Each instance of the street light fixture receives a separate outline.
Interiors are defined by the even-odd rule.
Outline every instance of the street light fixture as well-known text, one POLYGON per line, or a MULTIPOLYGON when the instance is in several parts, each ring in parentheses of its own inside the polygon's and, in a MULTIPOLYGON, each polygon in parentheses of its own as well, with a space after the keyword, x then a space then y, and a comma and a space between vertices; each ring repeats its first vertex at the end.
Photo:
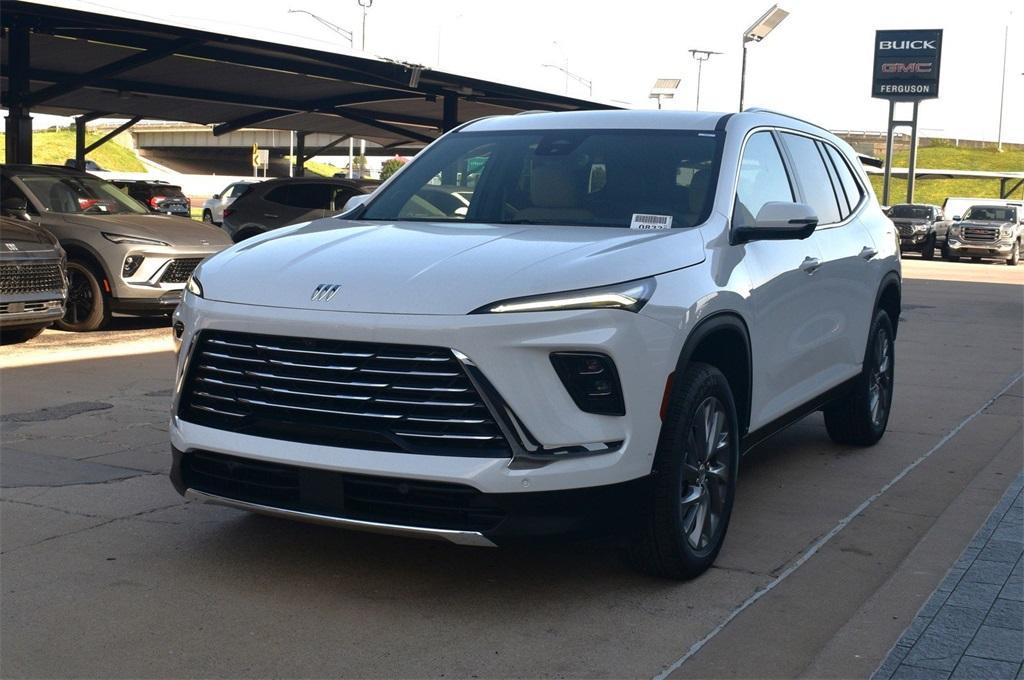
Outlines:
POLYGON ((674 98, 675 91, 678 89, 681 79, 666 78, 658 78, 652 88, 649 97, 658 101, 658 109, 662 110, 662 100, 674 98))
MULTIPOLYGON (((592 96, 592 81, 577 74, 571 72, 561 66, 550 64, 542 64, 542 67, 555 69, 565 74, 566 82, 570 79, 588 88, 589 95, 592 96)), ((568 85, 566 84, 565 94, 568 94, 568 85)))
POLYGON ((690 49, 689 51, 691 55, 698 63, 698 70, 697 93, 695 110, 699 111, 699 105, 701 86, 701 80, 702 66, 705 61, 709 60, 712 55, 717 55, 723 53, 713 51, 694 49, 690 49))
POLYGON ((745 75, 747 56, 747 44, 751 42, 760 42, 789 15, 789 12, 778 7, 778 5, 774 5, 743 33, 743 46, 739 110, 743 111, 743 106, 745 86, 745 75))
POLYGON ((361 48, 364 52, 366 48, 366 26, 367 10, 373 5, 373 0, 356 0, 362 9, 362 46, 361 48))
POLYGON ((318 22, 347 39, 350 43, 350 47, 354 47, 354 37, 352 32, 337 25, 313 13, 306 10, 296 9, 288 9, 289 14, 299 13, 308 15, 318 22))

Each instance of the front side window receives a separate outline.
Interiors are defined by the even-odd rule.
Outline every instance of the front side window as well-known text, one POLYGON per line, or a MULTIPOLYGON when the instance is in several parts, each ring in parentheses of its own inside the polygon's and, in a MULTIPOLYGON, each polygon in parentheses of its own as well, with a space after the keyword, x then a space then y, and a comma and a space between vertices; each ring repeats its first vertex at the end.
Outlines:
POLYGON ((744 148, 738 180, 733 219, 733 227, 755 227, 755 218, 762 207, 768 202, 794 202, 794 196, 790 182, 778 148, 771 133, 766 131, 754 133, 748 140, 744 148))
POLYGON ((686 131, 576 130, 568 131, 463 132, 450 136, 414 161, 364 211, 360 219, 450 221, 501 224, 543 224, 629 228, 637 214, 663 217, 659 224, 686 228, 703 222, 710 211, 717 173, 717 151, 722 137, 716 133, 686 131))
POLYGON ((805 202, 810 205, 817 215, 819 225, 826 225, 840 221, 840 213, 835 190, 823 159, 813 139, 799 135, 782 132, 781 136, 795 166, 795 172, 804 196, 805 202))
POLYGON ((123 213, 148 214, 148 210, 135 200, 109 182, 92 177, 53 175, 19 175, 18 177, 46 211, 65 214, 78 213, 123 213))

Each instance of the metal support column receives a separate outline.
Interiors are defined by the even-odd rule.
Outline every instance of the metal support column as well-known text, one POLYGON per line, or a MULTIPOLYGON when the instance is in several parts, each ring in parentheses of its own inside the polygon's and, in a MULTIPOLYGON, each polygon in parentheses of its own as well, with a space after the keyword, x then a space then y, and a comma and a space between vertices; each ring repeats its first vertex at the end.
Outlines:
POLYGON ((917 158, 918 136, 918 112, 919 102, 914 100, 913 107, 911 130, 911 146, 910 151, 907 184, 907 195, 906 202, 909 204, 914 202, 914 192, 917 158))
POLYGON ((304 177, 304 166, 306 158, 305 151, 305 144, 306 132, 297 132, 295 135, 295 154, 293 159, 295 163, 294 176, 299 177, 304 177))
POLYGON ((458 104, 459 96, 456 94, 445 94, 443 98, 443 111, 442 132, 447 132, 455 128, 458 124, 458 104))
POLYGON ((85 156, 87 152, 86 138, 88 121, 89 122, 103 116, 102 113, 95 112, 75 117, 75 131, 76 135, 75 142, 75 167, 79 170, 85 171, 85 156))
POLYGON ((883 188, 882 205, 889 206, 891 174, 894 130, 895 101, 889 99, 889 111, 887 132, 885 154, 885 162, 883 180, 883 188))
POLYGON ((5 156, 6 163, 32 163, 32 127, 29 107, 21 101, 30 95, 29 78, 30 56, 29 45, 30 35, 28 26, 15 25, 10 28, 8 36, 8 90, 7 103, 8 113, 5 120, 6 143, 5 156))
MULTIPOLYGON (((745 90, 745 75, 747 59, 747 42, 744 38, 742 49, 742 57, 740 89, 739 106, 739 111, 742 112, 743 110, 745 90)), ((660 107, 660 97, 659 99, 659 109, 660 107)))

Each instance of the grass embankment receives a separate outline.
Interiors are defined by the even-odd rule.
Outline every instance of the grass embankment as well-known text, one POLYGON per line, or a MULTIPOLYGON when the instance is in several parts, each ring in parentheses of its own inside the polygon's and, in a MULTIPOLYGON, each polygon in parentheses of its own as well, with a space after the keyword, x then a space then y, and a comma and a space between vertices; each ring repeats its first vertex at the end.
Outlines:
MULTIPOLYGON (((1024 150, 1006 150, 1000 154, 995 148, 985 149, 961 148, 950 146, 921 147, 918 151, 917 168, 922 169, 947 169, 1024 172, 1024 150)), ((915 185, 915 202, 942 205, 945 198, 953 196, 964 197, 999 198, 1000 183, 998 179, 918 179, 915 185)), ((890 202, 894 204, 906 201, 906 180, 893 178, 890 187, 890 202)), ((893 167, 907 167, 909 162, 909 151, 894 153, 893 167)), ((881 175, 870 177, 876 193, 881 201, 883 179, 881 175)), ((1024 198, 1024 186, 1012 194, 1012 198, 1024 198)))
MULTIPOLYGON (((37 131, 33 133, 33 159, 34 163, 64 165, 65 161, 75 157, 75 132, 71 130, 37 131)), ((87 160, 91 160, 106 170, 118 172, 145 172, 146 170, 133 151, 119 144, 115 139, 103 145, 86 155, 87 160)), ((103 135, 86 133, 87 145, 97 140, 103 135)), ((5 135, 0 133, 0 148, 5 145, 5 135)))

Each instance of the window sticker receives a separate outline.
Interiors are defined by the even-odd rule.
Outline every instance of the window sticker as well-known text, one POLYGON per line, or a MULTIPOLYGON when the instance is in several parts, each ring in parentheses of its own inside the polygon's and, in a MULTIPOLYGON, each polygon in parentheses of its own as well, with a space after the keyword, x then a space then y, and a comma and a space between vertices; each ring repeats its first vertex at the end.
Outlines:
POLYGON ((673 217, 669 215, 639 214, 634 213, 631 218, 630 229, 645 230, 656 230, 671 229, 673 217))

